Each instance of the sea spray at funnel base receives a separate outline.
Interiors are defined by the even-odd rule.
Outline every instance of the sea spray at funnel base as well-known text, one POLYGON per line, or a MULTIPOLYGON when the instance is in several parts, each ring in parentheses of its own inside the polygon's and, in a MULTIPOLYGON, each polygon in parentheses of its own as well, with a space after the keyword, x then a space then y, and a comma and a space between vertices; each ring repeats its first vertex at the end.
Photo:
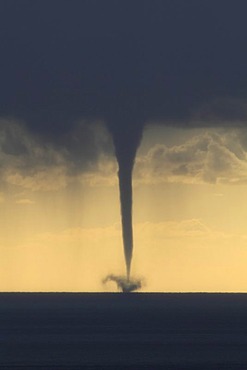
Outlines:
POLYGON ((112 281, 116 283, 119 289, 121 289, 121 291, 125 293, 129 293, 139 289, 141 288, 142 284, 140 279, 130 279, 123 276, 113 275, 115 274, 110 274, 104 279, 102 280, 103 284, 105 284, 110 281, 112 281))

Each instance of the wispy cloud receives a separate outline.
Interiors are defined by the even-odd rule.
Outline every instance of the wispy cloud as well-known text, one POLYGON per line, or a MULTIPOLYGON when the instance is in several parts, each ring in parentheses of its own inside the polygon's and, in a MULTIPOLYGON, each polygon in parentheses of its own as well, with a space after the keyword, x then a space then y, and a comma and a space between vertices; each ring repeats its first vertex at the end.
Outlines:
POLYGON ((36 203, 32 200, 27 198, 22 198, 24 199, 18 199, 16 202, 16 204, 30 205, 36 203))
POLYGON ((5 198, 4 193, 0 192, 0 204, 4 202, 5 202, 5 198))

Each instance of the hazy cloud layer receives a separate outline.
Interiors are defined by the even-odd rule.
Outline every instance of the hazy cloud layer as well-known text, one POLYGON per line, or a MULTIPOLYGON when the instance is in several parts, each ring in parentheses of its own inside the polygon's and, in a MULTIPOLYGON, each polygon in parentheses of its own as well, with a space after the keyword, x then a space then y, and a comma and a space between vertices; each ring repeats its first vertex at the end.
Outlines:
MULTIPOLYGON (((92 186, 112 186, 117 184, 117 165, 113 153, 112 141, 104 126, 99 122, 78 122, 74 125, 74 129, 63 135, 55 141, 45 141, 43 137, 31 133, 23 123, 12 120, 0 120, 0 177, 2 185, 5 183, 33 191, 54 191, 67 187, 71 182, 75 181, 92 186)), ((225 183, 232 184, 247 183, 247 130, 243 128, 234 129, 226 128, 208 128, 193 136, 193 130, 191 130, 191 137, 179 145, 170 146, 160 144, 153 145, 146 153, 137 155, 135 166, 134 182, 148 184, 166 182, 201 183, 225 183)), ((184 134, 181 130, 180 142, 184 134)))
POLYGON ((216 233, 211 230, 208 226, 199 219, 188 219, 181 221, 165 221, 156 223, 150 222, 140 223, 136 224, 136 233, 140 238, 144 237, 151 236, 154 241, 161 239, 186 238, 201 238, 208 237, 213 235, 216 236, 216 233))
MULTIPOLYGON (((180 221, 174 221, 150 222, 149 221, 135 224, 135 234, 138 239, 143 240, 150 238, 155 241, 160 239, 187 238, 223 237, 225 235, 221 232, 210 229, 202 220, 194 218, 195 219, 187 219, 180 221)), ((66 229, 58 233, 56 232, 48 232, 33 236, 38 240, 45 243, 64 243, 66 244, 79 242, 80 243, 85 242, 85 245, 96 243, 102 243, 106 244, 111 243, 112 239, 116 243, 121 242, 121 227, 120 223, 116 223, 110 226, 104 227, 85 228, 81 227, 66 229)), ((230 232, 227 236, 231 236, 230 232)))
POLYGON ((210 130, 199 135, 193 137, 182 145, 169 147, 164 145, 156 145, 151 148, 146 155, 137 158, 135 177, 136 181, 148 183, 167 182, 201 183, 205 182, 210 183, 225 183, 234 184, 247 182, 247 174, 246 133, 244 129, 237 130, 225 130, 210 130))
POLYGON ((102 167, 102 162, 106 163, 106 158, 112 150, 112 146, 111 141, 103 126, 96 122, 90 125, 84 122, 78 122, 72 131, 60 137, 59 140, 52 142, 46 141, 39 136, 31 133, 24 124, 13 120, 0 120, 0 176, 2 183, 6 183, 35 191, 45 191, 56 190, 66 187, 68 183, 76 179, 83 181, 83 174, 89 173, 84 177, 90 177, 90 172, 97 172, 97 167, 102 168, 102 177, 107 175, 109 164, 102 167))

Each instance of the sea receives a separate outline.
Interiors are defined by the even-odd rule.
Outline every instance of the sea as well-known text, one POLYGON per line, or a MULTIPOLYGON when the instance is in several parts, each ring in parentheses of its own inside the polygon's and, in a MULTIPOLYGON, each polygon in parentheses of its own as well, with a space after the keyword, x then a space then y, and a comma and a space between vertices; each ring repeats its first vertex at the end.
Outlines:
POLYGON ((0 293, 0 369, 67 369, 71 370, 82 369, 118 370, 127 369, 202 370, 247 369, 247 294, 163 293, 0 293))

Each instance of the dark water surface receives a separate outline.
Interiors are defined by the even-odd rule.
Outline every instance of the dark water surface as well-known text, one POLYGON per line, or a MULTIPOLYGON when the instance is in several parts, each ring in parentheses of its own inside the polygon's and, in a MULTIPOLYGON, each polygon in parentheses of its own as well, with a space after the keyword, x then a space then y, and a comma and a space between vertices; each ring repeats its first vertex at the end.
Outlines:
POLYGON ((33 293, 1 293, 0 298, 0 369, 103 369, 160 369, 197 370, 247 369, 247 294, 115 294, 33 293))

